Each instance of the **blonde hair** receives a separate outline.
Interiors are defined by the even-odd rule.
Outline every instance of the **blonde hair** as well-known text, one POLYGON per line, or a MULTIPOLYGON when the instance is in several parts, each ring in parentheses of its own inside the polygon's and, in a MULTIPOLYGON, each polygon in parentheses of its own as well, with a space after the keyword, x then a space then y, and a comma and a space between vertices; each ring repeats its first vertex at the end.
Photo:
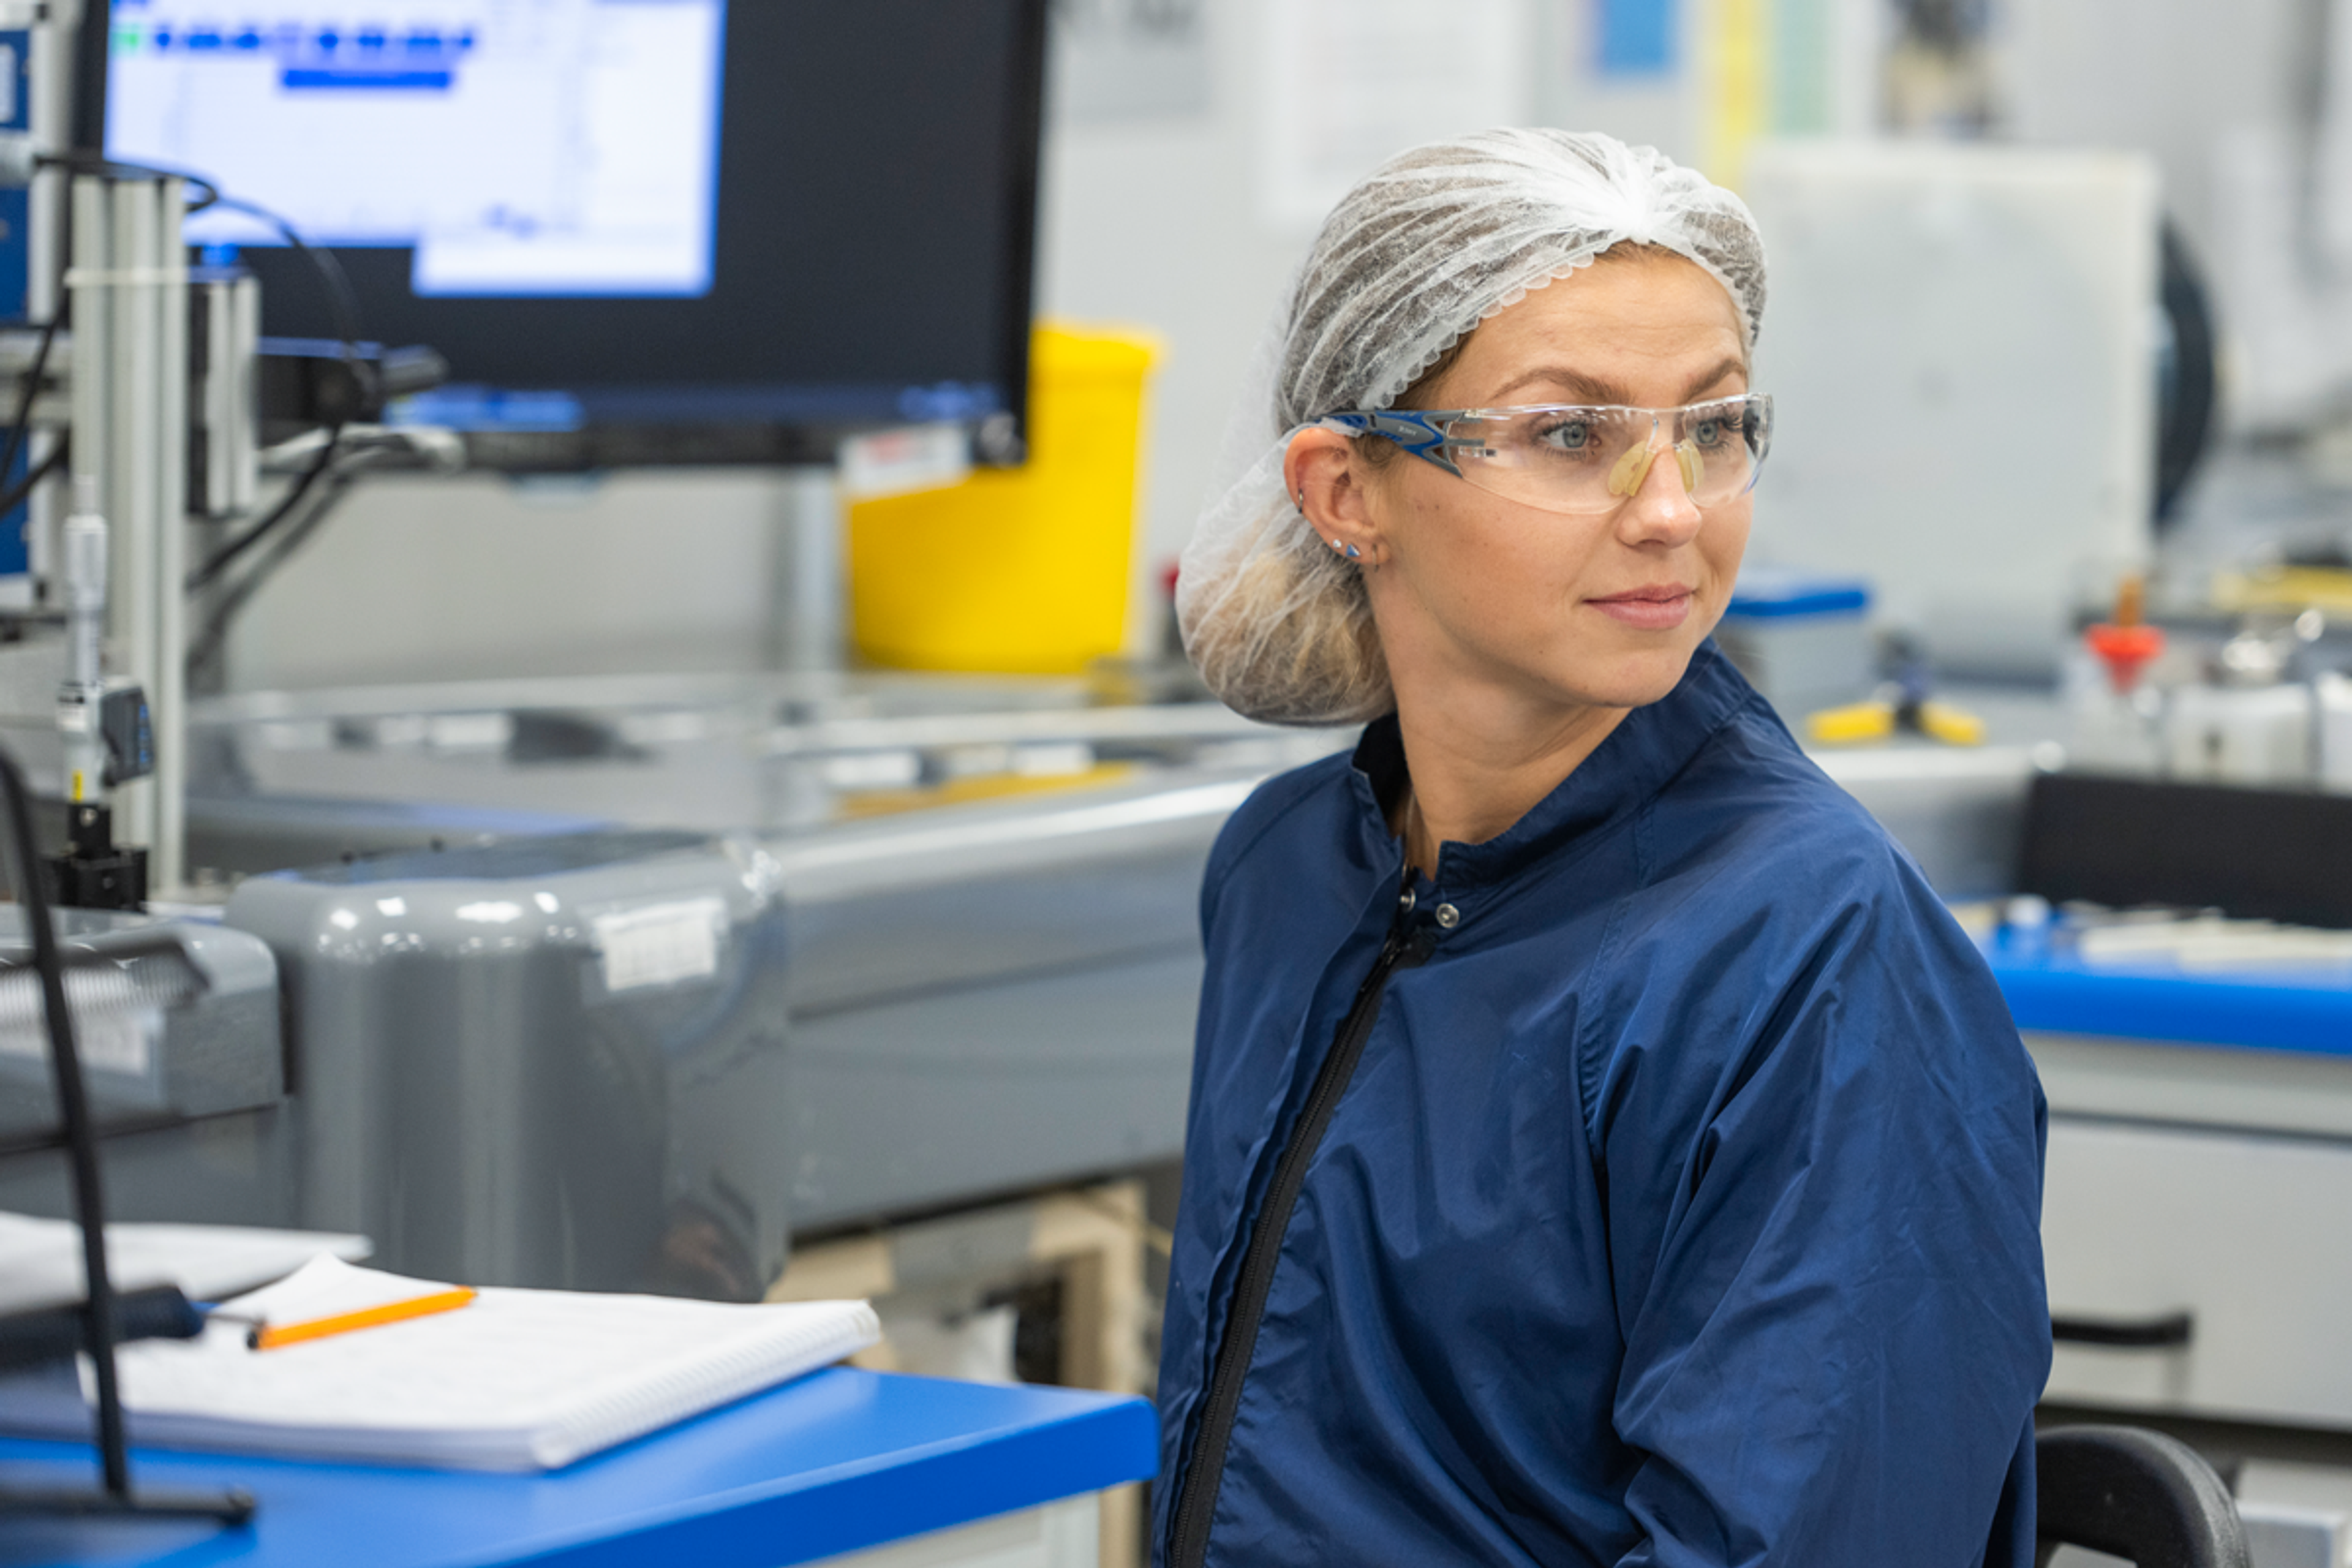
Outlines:
POLYGON ((1362 574, 1327 549, 1267 548, 1244 550, 1222 581, 1212 608, 1185 627, 1185 649, 1218 696, 1252 718, 1277 724, 1333 725, 1367 721, 1393 705, 1387 663, 1362 574))

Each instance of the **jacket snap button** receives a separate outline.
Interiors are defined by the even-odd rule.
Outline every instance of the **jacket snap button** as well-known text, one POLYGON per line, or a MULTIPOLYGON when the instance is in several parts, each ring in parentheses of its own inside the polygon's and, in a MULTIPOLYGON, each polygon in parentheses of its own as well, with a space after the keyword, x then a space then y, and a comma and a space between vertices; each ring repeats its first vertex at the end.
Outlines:
POLYGON ((1414 907, 1416 900, 1416 894, 1411 889, 1406 889, 1401 894, 1400 902, 1401 908, 1406 911, 1411 911, 1414 907))
POLYGON ((1436 921, 1441 928, 1451 930, 1459 925, 1460 918, 1458 910, 1450 903, 1444 903, 1438 906, 1434 912, 1436 921))

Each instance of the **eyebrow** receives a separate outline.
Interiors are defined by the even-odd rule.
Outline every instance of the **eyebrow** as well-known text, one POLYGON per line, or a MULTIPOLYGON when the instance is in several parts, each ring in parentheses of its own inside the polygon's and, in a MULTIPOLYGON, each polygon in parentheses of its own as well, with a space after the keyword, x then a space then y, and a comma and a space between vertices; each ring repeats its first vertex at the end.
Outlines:
MULTIPOLYGON (((1493 394, 1488 405, 1494 407, 1514 392, 1532 384, 1549 383, 1568 390, 1574 398, 1601 405, 1631 405, 1637 402, 1631 394, 1616 383, 1567 367, 1539 367, 1517 377, 1493 394)), ((1748 369, 1743 359, 1731 355, 1688 383, 1682 398, 1685 403, 1696 400, 1702 392, 1736 374, 1745 379, 1748 369)))

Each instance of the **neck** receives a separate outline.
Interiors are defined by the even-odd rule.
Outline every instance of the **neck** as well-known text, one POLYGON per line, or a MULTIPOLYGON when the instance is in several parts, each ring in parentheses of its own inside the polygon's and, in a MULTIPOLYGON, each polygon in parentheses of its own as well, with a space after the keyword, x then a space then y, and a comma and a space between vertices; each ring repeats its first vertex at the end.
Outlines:
POLYGON ((1623 708, 1531 706, 1500 691, 1419 693, 1402 686, 1398 691, 1400 729, 1411 779, 1411 795, 1401 809, 1400 828, 1411 865, 1433 877, 1440 848, 1446 842, 1480 843, 1502 834, 1554 790, 1606 739, 1629 710, 1623 708))

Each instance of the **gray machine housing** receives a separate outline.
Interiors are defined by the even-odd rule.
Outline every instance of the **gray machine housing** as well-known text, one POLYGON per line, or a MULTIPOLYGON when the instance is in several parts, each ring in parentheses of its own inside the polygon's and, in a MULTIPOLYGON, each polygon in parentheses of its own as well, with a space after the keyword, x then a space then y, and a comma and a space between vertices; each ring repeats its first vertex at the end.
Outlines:
MULTIPOLYGON (((144 1219, 289 1224, 294 1220, 291 1127, 287 1105, 277 965, 268 946, 256 936, 208 923, 134 914, 62 910, 55 913, 61 946, 68 954, 137 964, 160 943, 174 949, 203 984, 196 996, 157 1015, 82 1021, 81 1054, 95 1117, 104 1132, 103 1159, 110 1213, 144 1219)), ((61 1216, 71 1214, 66 1159, 57 1143, 59 1112, 44 1034, 12 1029, 0 1036, 0 1209, 61 1216)), ((24 963, 30 954, 19 906, 0 906, 0 958, 24 963)))
POLYGON ((1202 961, 1196 913, 1203 862, 1223 820, 1256 781, 1246 773, 1188 770, 1064 795, 961 806, 772 840, 793 929, 791 1114, 795 1146, 793 1223, 804 1234, 836 1232, 1175 1161, 1181 1153, 1202 961))
POLYGON ((753 1300, 782 1268, 787 1248, 791 1147, 785 1121, 784 937, 774 861, 749 843, 688 834, 637 832, 570 836, 392 857, 248 879, 230 899, 226 922, 268 942, 284 973, 289 1089, 297 1107, 296 1220, 310 1227, 370 1235, 380 1267, 480 1284, 663 1292, 753 1300))

